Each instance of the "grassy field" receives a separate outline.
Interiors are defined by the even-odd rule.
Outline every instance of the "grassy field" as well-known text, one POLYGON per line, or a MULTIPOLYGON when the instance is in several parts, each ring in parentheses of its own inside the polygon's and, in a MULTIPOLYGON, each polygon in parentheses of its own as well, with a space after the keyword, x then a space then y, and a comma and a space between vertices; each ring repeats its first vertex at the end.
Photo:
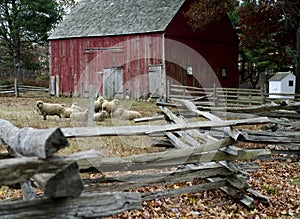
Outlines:
MULTIPOLYGON (((13 97, 0 97, 1 104, 0 105, 0 118, 10 121, 14 125, 20 128, 25 127, 41 128, 64 127, 72 127, 74 124, 68 119, 60 118, 57 116, 48 116, 48 120, 43 120, 43 118, 34 108, 36 101, 41 100, 45 102, 56 103, 60 103, 70 107, 73 102, 77 102, 81 107, 88 108, 88 98, 61 98, 46 96, 40 96, 38 97, 21 97, 17 98, 13 97)), ((126 156, 139 153, 145 153, 151 151, 159 150, 151 147, 149 137, 145 136, 117 136, 115 137, 95 137, 83 138, 69 139, 70 146, 60 151, 59 154, 70 154, 72 153, 90 149, 95 149, 100 151, 103 157, 120 156, 126 156)), ((154 101, 149 102, 145 101, 123 100, 121 103, 121 107, 139 111, 143 117, 152 116, 156 115, 157 111, 159 110, 154 101)), ((108 126, 126 126, 137 125, 132 121, 122 120, 114 118, 108 118, 102 122, 93 122, 94 127, 104 128, 108 126)))

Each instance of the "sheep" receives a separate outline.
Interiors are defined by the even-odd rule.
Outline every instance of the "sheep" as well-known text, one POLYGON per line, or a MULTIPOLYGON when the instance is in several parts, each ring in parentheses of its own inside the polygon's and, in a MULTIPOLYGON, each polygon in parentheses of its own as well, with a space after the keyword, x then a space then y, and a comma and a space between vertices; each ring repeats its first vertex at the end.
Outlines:
POLYGON ((95 113, 94 116, 94 121, 104 121, 105 119, 105 117, 106 119, 108 115, 106 111, 102 111, 99 113, 95 113))
POLYGON ((118 109, 115 113, 114 115, 118 117, 123 120, 132 120, 137 118, 141 118, 143 116, 137 111, 132 110, 118 109))
POLYGON ((85 109, 83 109, 83 108, 79 106, 77 102, 73 102, 71 106, 71 108, 76 110, 79 111, 83 112, 85 109))
POLYGON ((88 117, 88 110, 83 111, 85 112, 76 111, 78 112, 73 112, 70 116, 71 121, 87 121, 88 117))
POLYGON ((103 103, 108 100, 105 100, 101 95, 100 98, 99 96, 95 102, 94 100, 94 109, 95 113, 98 113, 102 108, 103 103))
POLYGON ((44 120, 47 120, 47 115, 52 116, 57 115, 60 119, 64 108, 61 104, 51 103, 45 103, 42 101, 37 101, 34 108, 42 115, 44 120))
POLYGON ((81 112, 76 109, 74 109, 70 107, 64 107, 63 111, 62 109, 61 117, 64 118, 70 118, 71 114, 75 112, 81 112))
POLYGON ((118 99, 114 99, 111 101, 104 101, 104 103, 102 105, 102 111, 106 111, 109 117, 110 116, 114 114, 114 113, 117 109, 120 104, 120 101, 118 99))

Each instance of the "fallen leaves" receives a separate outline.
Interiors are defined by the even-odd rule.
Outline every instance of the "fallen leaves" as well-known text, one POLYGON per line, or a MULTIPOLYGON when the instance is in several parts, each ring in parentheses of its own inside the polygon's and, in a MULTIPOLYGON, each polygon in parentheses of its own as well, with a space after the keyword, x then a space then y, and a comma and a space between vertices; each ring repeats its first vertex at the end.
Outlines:
MULTIPOLYGON (((182 194, 181 196, 172 198, 165 198, 143 202, 143 208, 139 211, 130 211, 119 214, 110 218, 176 218, 186 218, 190 219, 203 218, 245 218, 249 219, 268 218, 300 218, 300 187, 299 183, 300 175, 300 164, 296 164, 289 161, 259 161, 260 170, 250 173, 249 187, 269 197, 270 201, 269 205, 258 202, 256 208, 250 210, 246 208, 226 195, 220 190, 213 190, 190 194, 182 194)), ((174 188, 183 186, 179 184, 171 185, 174 188)), ((139 192, 143 192, 143 189, 139 189, 139 192)), ((147 192, 152 189, 146 188, 147 192)), ((154 188, 157 189, 165 189, 163 188, 154 188)))

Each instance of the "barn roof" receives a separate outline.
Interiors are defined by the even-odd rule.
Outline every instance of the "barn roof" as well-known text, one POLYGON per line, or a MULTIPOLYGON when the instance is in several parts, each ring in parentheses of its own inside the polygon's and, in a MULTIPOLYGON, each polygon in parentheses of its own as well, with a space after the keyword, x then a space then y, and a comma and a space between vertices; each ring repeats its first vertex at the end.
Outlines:
POLYGON ((70 38, 79 37, 107 36, 112 35, 121 35, 156 32, 163 32, 167 27, 181 7, 185 0, 81 0, 58 26, 50 36, 49 39, 70 38))

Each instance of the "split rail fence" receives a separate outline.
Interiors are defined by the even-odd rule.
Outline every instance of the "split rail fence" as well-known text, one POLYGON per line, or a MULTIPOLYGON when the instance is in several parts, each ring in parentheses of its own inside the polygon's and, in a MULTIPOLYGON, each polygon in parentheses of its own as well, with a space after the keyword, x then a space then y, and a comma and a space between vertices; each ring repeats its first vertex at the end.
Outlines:
POLYGON ((267 93, 262 91, 258 89, 230 88, 217 87, 211 88, 204 88, 185 86, 181 85, 171 84, 168 88, 168 94, 167 99, 171 101, 175 99, 184 99, 193 100, 202 105, 225 106, 256 106, 270 103, 279 99, 287 100, 300 101, 300 94, 274 93, 267 93), (269 98, 272 97, 281 97, 276 99, 274 98, 269 98))
POLYGON ((17 128, 7 121, 0 119, 0 137, 12 158, 6 158, 2 153, 0 161, 0 185, 6 185, 21 183, 24 200, 8 200, 0 202, 0 218, 96 218, 114 215, 127 210, 141 209, 143 201, 153 200, 163 197, 168 197, 214 189, 220 189, 225 193, 250 208, 255 207, 257 201, 268 204, 269 198, 250 188, 248 182, 250 171, 256 171, 258 167, 256 159, 271 159, 275 149, 266 148, 256 149, 236 147, 237 142, 262 142, 266 144, 274 144, 280 142, 284 147, 280 149, 279 154, 288 154, 292 151, 294 156, 299 154, 299 150, 294 146, 300 143, 300 132, 296 129, 291 133, 281 131, 280 127, 299 127, 299 123, 291 123, 281 119, 276 120, 255 115, 251 119, 247 113, 227 112, 241 118, 227 121, 221 111, 200 110, 195 104, 187 100, 179 100, 173 104, 157 103, 161 111, 161 115, 153 117, 136 119, 136 123, 162 119, 166 120, 166 124, 158 125, 145 125, 102 127, 53 128, 49 129, 17 128), (161 152, 142 154, 119 158, 102 158, 100 152, 93 150, 81 152, 67 156, 59 156, 54 153, 69 145, 68 138, 82 138, 108 136, 128 136, 145 135, 151 137, 154 146, 166 148, 161 152), (161 186, 194 181, 198 182, 189 186, 141 193, 137 192, 125 192, 131 189, 142 188, 148 186, 161 186), (275 132, 266 131, 258 132, 235 127, 240 127, 254 124, 264 124, 268 130, 277 127, 275 132), (100 171, 104 176, 98 179, 82 179, 79 171, 100 171), (44 192, 42 197, 37 196, 32 189, 31 180, 44 192), (125 173, 115 177, 105 177, 105 173, 120 171, 125 173), (86 190, 86 184, 97 184, 98 192, 86 190), (127 172, 137 170, 157 170, 146 174, 127 172), (192 117, 204 119, 195 121, 186 119, 192 117), (181 113, 177 114, 179 107, 181 113))
POLYGON ((20 84, 17 84, 15 81, 14 85, 4 85, 0 86, 0 94, 3 95, 10 95, 19 96, 20 93, 26 93, 30 92, 41 93, 49 93, 49 88, 33 86, 28 86, 20 84))

